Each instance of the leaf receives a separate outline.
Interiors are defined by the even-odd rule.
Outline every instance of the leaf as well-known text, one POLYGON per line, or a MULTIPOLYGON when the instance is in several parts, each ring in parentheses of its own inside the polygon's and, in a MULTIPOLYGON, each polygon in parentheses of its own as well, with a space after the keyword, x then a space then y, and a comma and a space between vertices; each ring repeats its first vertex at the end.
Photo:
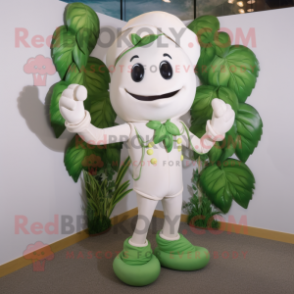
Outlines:
POLYGON ((94 146, 89 147, 89 145, 85 142, 76 134, 69 144, 65 153, 64 162, 67 170, 69 174, 76 183, 82 170, 88 171, 92 169, 98 173, 105 167, 106 160, 104 154, 106 149, 101 149, 94 146))
POLYGON ((218 87, 206 85, 201 86, 197 87, 196 94, 195 98, 191 107, 190 112, 192 119, 192 124, 194 119, 198 119, 202 118, 202 121, 207 120, 212 118, 213 111, 211 103, 214 98, 218 98, 222 100, 226 103, 232 106, 232 109, 237 113, 239 103, 237 97, 233 91, 228 88, 224 87, 218 87))
POLYGON ((56 138, 57 138, 62 134, 65 129, 65 121, 60 112, 59 107, 59 102, 62 92, 67 88, 69 84, 65 82, 61 81, 54 86, 50 104, 50 122, 55 134, 56 138))
POLYGON ((237 136, 237 131, 236 124, 235 121, 232 127, 226 134, 225 139, 221 142, 222 152, 220 159, 221 162, 225 161, 228 158, 234 154, 236 147, 238 143, 237 136))
POLYGON ((95 11, 88 6, 84 4, 80 3, 72 3, 67 6, 65 12, 65 23, 68 29, 76 33, 81 29, 85 29, 90 31, 89 32, 93 34, 96 40, 98 39, 99 33, 99 20, 97 15, 95 11))
POLYGON ((232 109, 236 112, 235 113, 237 112, 239 108, 239 104, 237 96, 236 96, 235 92, 230 89, 226 87, 219 87, 217 90, 217 98, 218 98, 222 100, 227 104, 231 105, 232 109))
POLYGON ((225 32, 217 32, 214 36, 213 42, 212 43, 215 50, 215 54, 221 57, 223 57, 227 52, 231 44, 230 36, 225 32))
POLYGON ((167 152, 171 152, 171 151, 173 148, 173 136, 169 134, 165 137, 164 143, 167 150, 167 152))
POLYGON ((156 40, 160 35, 150 34, 151 35, 144 36, 136 46, 139 47, 141 47, 149 44, 156 40))
POLYGON ((115 183, 115 188, 117 189, 120 185, 121 182, 129 167, 131 163, 131 160, 129 156, 128 157, 121 166, 118 171, 117 177, 115 183))
POLYGON ((69 174, 73 179, 76 183, 83 168, 83 167, 82 163, 84 158, 87 154, 87 151, 86 147, 83 142, 79 141, 81 140, 78 135, 76 135, 71 141, 65 153, 64 162, 67 170, 69 174), (76 142, 81 142, 79 144, 76 142))
POLYGON ((200 55, 196 68, 196 72, 199 78, 203 84, 209 84, 208 77, 208 69, 210 65, 216 54, 222 57, 225 52, 227 52, 228 48, 231 44, 230 38, 228 34, 224 32, 218 32, 220 25, 218 19, 214 16, 203 16, 196 19, 189 24, 188 27, 191 30, 196 34, 201 48, 200 55))
POLYGON ((115 193, 113 198, 115 199, 113 200, 117 199, 117 196, 118 198, 120 194, 128 188, 129 184, 130 181, 127 181, 125 182, 117 188, 116 187, 115 193))
POLYGON ((234 159, 230 159, 223 162, 223 166, 221 170, 217 165, 207 166, 202 172, 200 176, 200 184, 204 192, 209 198, 212 202, 215 205, 225 213, 229 211, 233 199, 240 205, 244 208, 248 207, 249 202, 252 198, 254 187, 255 180, 253 175, 249 168, 243 163, 234 159))
POLYGON ((240 103, 238 112, 236 118, 237 133, 240 137, 242 143, 236 147, 236 154, 241 161, 246 162, 248 158, 253 152, 261 138, 263 124, 260 116, 258 112, 251 106, 247 104, 240 103))
POLYGON ((100 59, 92 57, 89 57, 88 62, 86 68, 85 86, 87 87, 88 92, 91 95, 95 94, 98 91, 104 91, 109 89, 110 79, 110 77, 109 72, 107 67, 100 59))
POLYGON ((120 201, 129 193, 134 190, 132 189, 130 189, 126 191, 118 195, 118 196, 115 200, 113 205, 115 205, 120 201))
POLYGON ((170 122, 170 120, 168 120, 165 124, 166 129, 168 133, 175 136, 179 136, 180 134, 180 132, 178 128, 174 123, 170 122))
POLYGON ((208 77, 208 70, 211 66, 210 64, 216 55, 223 56, 228 49, 231 44, 230 38, 228 34, 224 32, 216 32, 213 34, 205 32, 201 35, 201 39, 199 42, 201 46, 200 57, 197 64, 196 71, 197 69, 197 74, 203 84, 209 84, 208 77))
MULTIPOLYGON (((80 71, 74 63, 70 66, 66 76, 66 81, 70 83, 75 83, 83 85, 87 88, 88 94, 90 97, 98 93, 96 92, 107 92, 109 88, 110 78, 109 72, 106 66, 102 61, 98 59, 93 57, 89 57, 86 67, 82 67, 80 71)), ((88 102, 88 98, 85 102, 85 107, 88 102)))
POLYGON ((81 50, 80 49, 78 45, 75 45, 74 49, 73 50, 73 57, 74 61, 76 64, 79 70, 81 70, 86 66, 88 59, 88 54, 86 54, 81 50))
POLYGON ((67 72, 65 79, 66 82, 68 82, 68 84, 78 84, 82 85, 84 84, 84 80, 85 72, 82 70, 80 71, 74 62, 70 65, 70 66, 67 72))
POLYGON ((207 85, 203 85, 198 87, 197 86, 196 93, 193 103, 191 107, 190 112, 192 119, 192 120, 202 118, 205 120, 210 119, 212 116, 213 109, 212 111, 211 103, 214 98, 217 98, 216 87, 207 85))
POLYGON ((142 40, 140 36, 136 34, 131 34, 131 41, 134 46, 138 44, 137 43, 141 41, 142 40))
POLYGON ((210 15, 204 15, 206 16, 202 16, 195 19, 188 25, 188 28, 194 32, 196 34, 201 34, 201 31, 205 29, 209 29, 213 32, 219 30, 220 26, 218 19, 214 16, 210 15))
POLYGON ((210 164, 213 164, 217 162, 221 156, 222 154, 222 148, 220 147, 220 143, 218 142, 216 142, 214 146, 211 149, 208 154, 210 162, 210 164))
POLYGON ((208 84, 208 67, 215 55, 215 49, 212 45, 211 47, 201 47, 200 51, 200 55, 196 68, 196 72, 200 80, 203 84, 208 84))
MULTIPOLYGON (((201 138, 206 132, 206 125, 207 121, 206 119, 204 120, 200 118, 196 119, 192 119, 191 127, 190 128, 190 132, 191 132, 199 138, 201 138)), ((194 160, 198 159, 199 155, 198 153, 194 152, 193 151, 193 156, 194 160)), ((192 137, 191 138, 192 140, 192 137)))
POLYGON ((91 123, 95 126, 99 128, 104 128, 109 127, 114 125, 114 122, 116 118, 116 114, 114 111, 110 102, 109 93, 108 91, 104 92, 99 92, 95 95, 97 96, 92 96, 92 95, 88 97, 90 106, 91 123))
POLYGON ((52 38, 51 47, 51 56, 53 60, 53 62, 58 72, 61 79, 63 79, 70 65, 72 64, 73 60, 73 50, 76 44, 75 37, 71 32, 68 32, 65 26, 60 26, 62 27, 57 28, 54 33, 52 38))
POLYGON ((155 130, 157 129, 162 125, 160 121, 152 120, 154 121, 150 121, 145 125, 148 127, 155 130))
POLYGON ((209 84, 217 86, 225 86, 233 90, 236 94, 240 102, 245 102, 247 98, 251 93, 255 86, 259 70, 259 64, 254 53, 248 48, 240 45, 236 46, 230 46, 227 53, 222 57, 216 55, 210 64, 208 71, 208 78, 209 84))
POLYGON ((200 118, 196 119, 193 119, 191 124, 190 131, 199 138, 201 138, 206 132, 206 125, 207 121, 206 119, 204 120, 200 118))
POLYGON ((108 148, 108 145, 106 148, 106 156, 107 162, 109 162, 110 163, 112 168, 116 171, 118 171, 120 163, 120 157, 121 149, 113 148, 108 148))
POLYGON ((167 132, 165 126, 166 125, 161 125, 160 128, 159 128, 155 131, 154 142, 156 144, 157 144, 164 140, 167 134, 167 132))
POLYGON ((221 142, 216 142, 215 144, 209 152, 208 154, 210 161, 211 164, 217 163, 218 164, 224 161, 228 158, 234 154, 237 143, 238 145, 237 132, 236 124, 235 121, 232 127, 226 134, 225 139, 221 142))
POLYGON ((83 53, 88 55, 92 52, 95 47, 97 43, 97 40, 94 34, 89 30, 85 28, 81 28, 77 33, 76 38, 79 47, 83 52, 83 53))

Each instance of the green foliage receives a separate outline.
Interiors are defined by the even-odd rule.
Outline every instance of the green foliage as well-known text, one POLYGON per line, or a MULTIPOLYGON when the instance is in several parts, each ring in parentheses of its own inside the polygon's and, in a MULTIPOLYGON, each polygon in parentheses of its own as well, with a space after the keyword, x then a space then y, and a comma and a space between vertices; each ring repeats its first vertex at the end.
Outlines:
POLYGON ((188 25, 188 28, 194 32, 198 37, 199 34, 200 36, 202 32, 207 31, 211 33, 215 33, 220 28, 220 24, 218 20, 215 16, 207 15, 206 16, 202 16, 195 19, 188 25))
POLYGON ((110 77, 109 72, 106 66, 102 61, 98 59, 93 57, 89 57, 87 64, 84 69, 80 71, 77 67, 75 63, 72 63, 68 70, 66 77, 66 81, 83 85, 87 86, 88 96, 92 96, 100 92, 104 93, 109 90, 110 77))
POLYGON ((173 136, 181 135, 180 134, 180 132, 177 126, 169 120, 168 120, 163 124, 158 121, 151 121, 146 124, 147 126, 148 127, 155 130, 154 141, 155 145, 163 141, 165 145, 167 152, 171 152, 173 145, 173 136))
POLYGON ((158 39, 159 36, 163 34, 154 35, 156 34, 152 34, 150 35, 145 36, 142 38, 140 38, 139 42, 136 44, 134 45, 137 47, 141 47, 149 44, 153 42, 157 39, 158 39))
POLYGON ((101 176, 96 177, 92 175, 88 172, 84 171, 84 184, 87 198, 86 211, 88 223, 89 234, 94 234, 102 232, 109 228, 111 225, 110 216, 116 204, 126 196, 133 189, 128 189, 130 183, 129 180, 121 184, 121 182, 131 162, 129 156, 119 169, 115 182, 112 177, 103 179, 101 176))
POLYGON ((87 154, 88 148, 87 150, 83 143, 79 144, 76 142, 80 139, 79 138, 77 134, 71 141, 66 151, 64 159, 64 162, 68 172, 76 183, 83 168, 83 167, 82 163, 84 158, 88 155, 87 154))
POLYGON ((163 34, 157 34, 159 35, 153 34, 147 35, 142 38, 139 35, 135 34, 131 34, 131 41, 134 46, 126 51, 118 57, 115 63, 115 66, 121 58, 127 53, 132 50, 138 47, 141 47, 149 44, 155 41, 157 38, 163 34))
MULTIPOLYGON (((99 20, 96 13, 89 7, 81 3, 73 3, 66 6, 65 17, 65 25, 58 28, 54 33, 51 46, 51 54, 53 61, 60 76, 61 81, 54 86, 50 107, 50 120, 56 137, 59 137, 65 129, 64 122, 59 110, 59 100, 63 91, 71 84, 78 84, 83 85, 87 88, 88 96, 84 103, 85 109, 89 111, 91 116, 91 123, 99 128, 103 128, 110 127, 115 125, 116 114, 111 105, 109 97, 109 89, 110 77, 109 72, 105 64, 99 59, 89 56, 96 44, 99 34, 99 20)), ((77 136, 73 138, 66 151, 64 161, 69 174, 76 182, 83 169, 88 171, 91 170, 99 174, 103 172, 108 175, 118 170, 120 159, 120 152, 123 144, 111 144, 107 146, 90 146, 84 142, 77 136), (98 166, 86 163, 85 158, 97 158, 100 163, 98 166)))
POLYGON ((259 114, 253 107, 249 105, 244 103, 240 103, 239 111, 238 112, 236 118, 237 132, 240 137, 241 144, 238 144, 236 150, 236 154, 241 161, 246 162, 248 158, 253 152, 257 146, 260 139, 261 139, 263 123, 259 114))
MULTIPOLYGON (((214 98, 218 98, 222 100, 226 103, 232 106, 232 108, 236 113, 238 112, 239 104, 236 94, 231 89, 224 87, 219 87, 207 85, 198 86, 195 98, 190 111, 191 117, 191 126, 190 131, 199 137, 202 137, 205 133, 206 124, 207 120, 211 119, 213 111, 211 103, 214 98)), ((237 134, 236 125, 234 124, 230 131, 226 135, 225 139, 221 142, 217 142, 212 148, 208 154, 211 162, 216 162, 219 160, 223 161, 234 154, 235 150, 237 134)))
POLYGON ((210 161, 211 164, 217 163, 219 164, 224 161, 235 153, 236 148, 240 142, 238 141, 236 123, 234 123, 231 129, 226 133, 225 138, 224 140, 220 142, 216 142, 215 144, 209 152, 208 154, 210 161))
POLYGON ((228 49, 231 44, 231 42, 228 34, 224 32, 218 32, 220 26, 219 22, 217 18, 213 16, 203 16, 196 19, 189 24, 188 28, 194 32, 198 36, 198 41, 201 47, 201 52, 200 57, 197 64, 196 70, 198 75, 200 79, 203 84, 209 84, 208 77, 208 69, 210 64, 216 55, 222 56, 228 49))
POLYGON ((201 119, 206 122, 209 119, 211 119, 213 111, 211 103, 214 98, 218 98, 222 100, 226 103, 232 106, 232 109, 236 112, 238 111, 239 103, 236 95, 233 91, 228 88, 224 87, 219 87, 208 85, 200 85, 197 89, 194 101, 190 110, 191 117, 192 119, 192 123, 199 119, 201 119))
POLYGON ((235 46, 236 45, 231 46, 231 42, 228 34, 224 32, 218 32, 220 27, 217 18, 212 16, 203 16, 196 19, 187 27, 190 29, 197 35, 199 43, 201 47, 201 52, 199 60, 197 64, 197 73, 202 83, 206 85, 225 86, 233 90, 237 96, 240 102, 245 102, 255 86, 259 70, 259 64, 254 53, 247 47, 239 45, 235 46))
POLYGON ((188 224, 192 226, 203 228, 208 228, 219 229, 220 225, 220 222, 214 219, 214 216, 220 214, 220 211, 213 211, 211 201, 204 195, 201 197, 199 197, 199 193, 198 182, 199 178, 198 169, 193 172, 192 184, 193 194, 189 202, 184 204, 183 208, 188 214, 188 224))
POLYGON ((135 34, 131 34, 131 41, 134 46, 138 44, 141 40, 141 37, 139 35, 135 34))
POLYGON ((116 117, 116 113, 114 111, 110 102, 109 91, 103 92, 98 93, 98 95, 94 96, 89 96, 91 120, 92 124, 100 128, 104 128, 109 127, 114 125, 114 121, 116 117))
MULTIPOLYGON (((233 126, 226 134, 225 139, 221 142, 216 142, 208 154, 209 164, 200 175, 200 182, 203 190, 213 203, 225 213, 230 209, 233 198, 242 207, 246 208, 253 194, 254 178, 248 167, 244 163, 253 152, 261 138, 263 124, 258 112, 251 106, 244 103, 253 90, 255 86, 259 71, 259 64, 255 55, 249 48, 240 45, 232 46, 228 34, 219 31, 220 27, 219 22, 215 16, 203 16, 195 20, 187 27, 197 35, 201 50, 196 73, 202 83, 197 89, 194 101, 190 111, 191 117, 191 124, 190 131, 200 138, 206 133, 206 123, 212 116, 212 111, 211 103, 214 98, 218 98, 231 105, 236 114, 236 118, 233 126), (242 162, 229 159, 234 153, 242 162), (231 164, 236 166, 227 167, 231 164)), ((194 158, 199 160, 199 155, 194 152, 194 158)), ((205 161, 206 159, 201 157, 200 160, 205 161)))
POLYGON ((86 66, 88 59, 88 54, 85 54, 80 48, 77 44, 76 44, 73 50, 73 57, 74 61, 77 66, 79 70, 83 70, 81 69, 86 66))
POLYGON ((209 65, 208 72, 208 78, 209 84, 217 86, 225 86, 233 90, 236 94, 240 102, 245 102, 248 96, 250 96, 252 91, 255 86, 259 70, 259 65, 255 55, 250 49, 244 46, 239 45, 237 46, 231 46, 226 54, 222 58, 216 55, 212 61, 209 65))
POLYGON ((64 126, 65 121, 60 112, 59 107, 59 100, 63 91, 68 87, 68 83, 61 81, 54 86, 53 91, 51 98, 50 109, 49 113, 50 115, 50 122, 55 134, 57 138, 62 134, 65 129, 65 124, 64 126))
POLYGON ((88 6, 81 3, 73 3, 66 6, 65 17, 65 24, 68 30, 72 32, 77 35, 77 39, 79 47, 83 48, 84 54, 89 55, 96 45, 99 34, 100 29, 98 16, 95 11, 94 11, 88 6))
POLYGON ((72 32, 68 31, 66 27, 64 26, 60 26, 62 27, 57 28, 54 33, 52 38, 51 49, 51 56, 54 64, 59 74, 61 79, 64 79, 66 73, 70 65, 72 64, 73 60, 73 51, 76 44, 76 40, 75 36, 72 32))
POLYGON ((200 184, 203 191, 209 198, 212 202, 215 205, 223 211, 221 212, 227 213, 231 205, 233 199, 244 208, 248 207, 249 202, 252 198, 255 180, 253 175, 249 168, 242 162, 232 159, 228 159, 222 163, 221 167, 219 167, 215 164, 209 165, 202 171, 200 179, 200 184))

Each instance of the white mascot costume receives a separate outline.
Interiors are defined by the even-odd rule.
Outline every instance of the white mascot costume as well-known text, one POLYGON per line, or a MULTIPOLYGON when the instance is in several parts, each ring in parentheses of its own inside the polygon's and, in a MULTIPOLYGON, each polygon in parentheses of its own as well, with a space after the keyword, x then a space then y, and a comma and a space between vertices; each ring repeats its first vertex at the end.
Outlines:
POLYGON ((206 125, 206 133, 201 139, 194 136, 180 119, 191 108, 196 92, 196 78, 194 70, 200 55, 200 49, 196 35, 185 26, 181 20, 170 14, 162 12, 151 12, 139 16, 129 21, 108 51, 105 64, 110 68, 115 68, 111 73, 110 96, 113 109, 126 123, 109 128, 101 129, 92 126, 89 112, 85 111, 83 102, 87 97, 87 91, 85 87, 73 84, 64 91, 60 100, 60 112, 65 119, 68 131, 78 134, 86 142, 93 145, 118 142, 126 142, 133 165, 134 190, 137 194, 138 210, 138 219, 135 231, 132 236, 125 240, 122 252, 115 258, 113 266, 116 276, 129 285, 142 286, 154 282, 160 274, 160 265, 177 270, 196 270, 205 266, 209 261, 209 253, 205 248, 194 246, 182 235, 178 233, 182 204, 182 145, 200 154, 207 153, 217 141, 221 141, 234 122, 234 112, 229 105, 217 98, 212 101, 213 115, 206 125), (163 228, 156 236, 158 246, 152 251, 150 244, 146 238, 149 225, 157 204, 161 199, 165 216, 163 228))

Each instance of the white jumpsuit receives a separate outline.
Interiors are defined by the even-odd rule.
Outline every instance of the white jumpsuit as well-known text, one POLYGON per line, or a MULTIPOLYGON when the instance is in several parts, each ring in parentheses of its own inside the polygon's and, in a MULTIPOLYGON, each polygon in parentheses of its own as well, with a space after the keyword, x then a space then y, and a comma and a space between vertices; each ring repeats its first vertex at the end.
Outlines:
MULTIPOLYGON (((128 150, 132 163, 134 183, 133 190, 147 198, 155 200, 160 200, 166 197, 173 197, 181 194, 183 189, 182 178, 182 166, 181 162, 182 156, 182 145, 192 149, 188 136, 184 129, 183 122, 177 119, 171 119, 171 122, 175 124, 181 132, 181 136, 174 136, 174 144, 172 149, 169 153, 165 148, 163 142, 156 145, 152 144, 155 131, 147 127, 145 122, 131 122, 104 129, 99 129, 90 124, 90 114, 86 111, 84 120, 76 125, 66 122, 66 126, 69 131, 77 133, 87 144, 98 145, 120 142, 126 142, 128 150), (146 147, 142 155, 142 148, 137 138, 136 130, 143 140, 146 147)), ((205 135, 200 139, 189 132, 190 138, 194 148, 200 154, 208 152, 214 144, 214 142, 224 138, 222 137, 218 138, 210 126, 210 121, 208 121, 205 135)))
POLYGON ((158 200, 162 200, 163 207, 165 216, 163 228, 160 233, 161 237, 170 240, 175 240, 179 238, 178 231, 180 220, 183 187, 182 178, 182 145, 195 150, 200 154, 206 153, 211 149, 215 142, 223 139, 223 136, 216 135, 212 129, 209 120, 207 123, 206 130, 206 134, 200 139, 189 132, 190 140, 181 121, 177 119, 169 120, 176 125, 181 132, 181 136, 174 136, 174 144, 172 149, 169 153, 165 148, 163 142, 156 145, 152 144, 155 131, 147 127, 145 122, 131 122, 108 128, 103 129, 99 129, 93 126, 90 122, 91 118, 89 113, 85 110, 85 118, 78 124, 65 123, 68 131, 76 133, 86 142, 93 145, 101 145, 118 142, 126 142, 129 154, 132 162, 134 183, 132 188, 137 192, 138 210, 138 219, 135 230, 132 237, 129 241, 131 245, 141 247, 147 244, 146 238, 151 219, 157 204, 158 200), (148 146, 143 148, 139 142, 137 134, 142 138, 144 142, 143 146, 148 146))

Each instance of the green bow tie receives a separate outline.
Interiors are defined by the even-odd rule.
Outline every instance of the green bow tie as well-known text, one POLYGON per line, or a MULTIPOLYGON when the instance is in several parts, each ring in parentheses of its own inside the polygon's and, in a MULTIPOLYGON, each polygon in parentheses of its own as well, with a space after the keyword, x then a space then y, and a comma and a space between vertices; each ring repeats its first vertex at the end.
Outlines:
POLYGON ((154 141, 155 145, 163 141, 165 146, 167 150, 167 152, 171 152, 173 145, 173 136, 177 136, 181 134, 177 126, 168 119, 163 125, 160 121, 153 120, 148 122, 146 126, 154 130, 155 130, 154 141))

